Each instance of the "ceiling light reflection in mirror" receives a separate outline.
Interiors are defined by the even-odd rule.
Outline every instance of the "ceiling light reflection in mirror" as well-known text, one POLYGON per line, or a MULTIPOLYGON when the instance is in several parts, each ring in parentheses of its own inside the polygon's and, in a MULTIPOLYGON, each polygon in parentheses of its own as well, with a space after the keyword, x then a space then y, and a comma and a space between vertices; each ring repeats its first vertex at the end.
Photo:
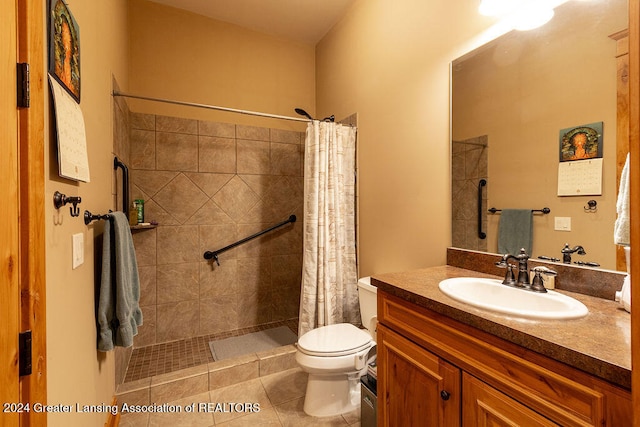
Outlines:
POLYGON ((501 21, 497 25, 511 29, 525 31, 537 28, 545 24, 551 20, 554 15, 554 8, 566 2, 568 0, 482 0, 478 10, 480 14, 487 16, 501 17, 501 21))

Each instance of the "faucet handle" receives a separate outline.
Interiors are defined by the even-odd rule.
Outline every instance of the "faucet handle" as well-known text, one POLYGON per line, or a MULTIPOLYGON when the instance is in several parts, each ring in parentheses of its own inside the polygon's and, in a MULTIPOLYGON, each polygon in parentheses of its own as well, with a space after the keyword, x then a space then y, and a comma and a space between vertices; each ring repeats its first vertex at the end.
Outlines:
POLYGON ((532 281, 530 288, 533 291, 544 293, 548 292, 544 285, 541 275, 544 274, 550 276, 556 276, 558 273, 554 270, 548 268, 544 266, 538 266, 533 268, 534 275, 534 279, 532 281))
POLYGON ((513 270, 515 266, 504 260, 499 261, 501 262, 497 262, 494 264, 500 268, 506 268, 505 277, 502 283, 506 285, 513 286, 517 283, 513 270))
POLYGON ((551 276, 555 276, 558 274, 557 271, 551 269, 545 266, 537 266, 532 269, 534 273, 540 273, 551 276))

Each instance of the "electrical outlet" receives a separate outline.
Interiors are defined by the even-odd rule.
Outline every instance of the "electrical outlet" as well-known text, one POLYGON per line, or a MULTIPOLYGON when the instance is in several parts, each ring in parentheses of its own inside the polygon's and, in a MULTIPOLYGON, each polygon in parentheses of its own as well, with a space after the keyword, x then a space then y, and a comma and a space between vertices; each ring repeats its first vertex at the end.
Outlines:
POLYGON ((72 268, 75 269, 84 263, 84 237, 83 233, 77 233, 72 236, 72 268))
POLYGON ((571 217, 556 217, 554 218, 555 222, 555 226, 554 229, 558 231, 571 231, 571 217))

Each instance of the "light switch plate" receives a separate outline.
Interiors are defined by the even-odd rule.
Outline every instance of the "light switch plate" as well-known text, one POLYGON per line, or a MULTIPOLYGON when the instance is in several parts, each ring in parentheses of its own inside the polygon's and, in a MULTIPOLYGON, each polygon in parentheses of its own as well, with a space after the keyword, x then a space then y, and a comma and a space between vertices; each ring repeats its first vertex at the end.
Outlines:
POLYGON ((84 237, 83 233, 77 233, 72 236, 72 268, 75 269, 84 263, 84 237))
POLYGON ((571 217, 555 217, 555 230, 560 231, 571 231, 571 217))

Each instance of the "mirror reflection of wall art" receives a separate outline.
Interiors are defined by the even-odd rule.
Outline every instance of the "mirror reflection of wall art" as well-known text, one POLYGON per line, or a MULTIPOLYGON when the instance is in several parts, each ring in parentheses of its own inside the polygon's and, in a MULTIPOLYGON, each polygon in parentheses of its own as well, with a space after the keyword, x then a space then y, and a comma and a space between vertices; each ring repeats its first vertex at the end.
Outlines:
POLYGON ((603 122, 599 122, 560 130, 560 162, 566 161, 581 160, 596 158, 602 158, 602 148, 603 142, 602 138, 603 132, 603 122))
POLYGON ((77 23, 63 0, 49 0, 50 4, 49 11, 49 72, 71 95, 79 104, 80 101, 80 45, 79 28, 77 23))

